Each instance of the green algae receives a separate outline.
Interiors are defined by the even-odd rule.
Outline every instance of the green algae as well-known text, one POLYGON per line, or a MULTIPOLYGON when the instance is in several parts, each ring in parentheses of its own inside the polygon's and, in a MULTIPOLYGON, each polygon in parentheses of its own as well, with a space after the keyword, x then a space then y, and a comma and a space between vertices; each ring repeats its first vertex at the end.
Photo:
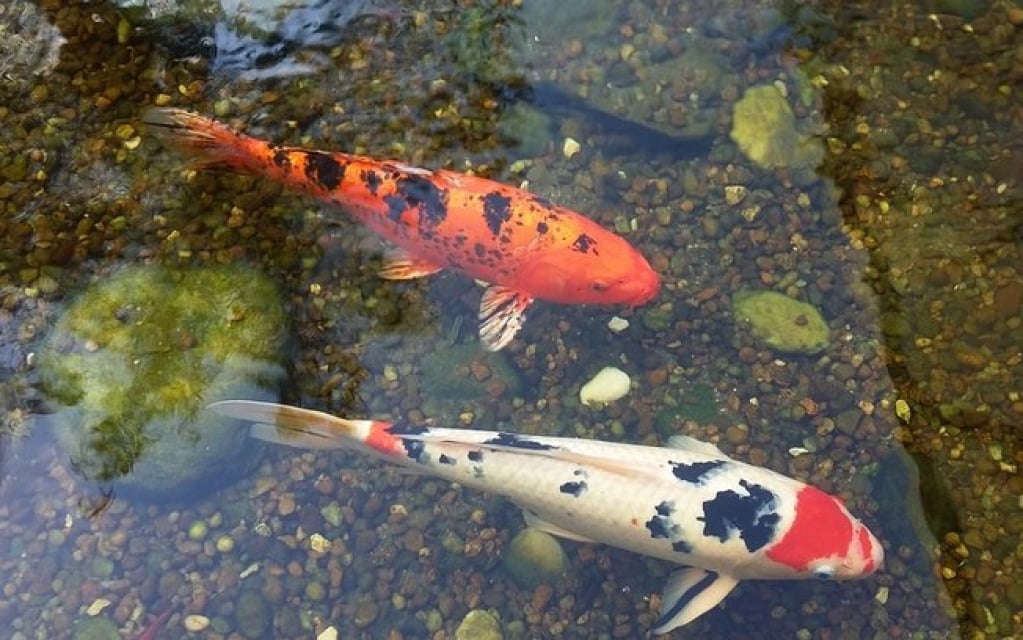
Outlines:
POLYGON ((786 167, 795 169, 815 167, 823 160, 823 149, 819 141, 797 130, 795 116, 785 97, 772 84, 748 88, 743 96, 734 106, 733 123, 730 136, 748 158, 761 168, 768 169, 786 167))
POLYGON ((813 306, 773 291, 746 291, 735 294, 733 302, 733 313, 737 322, 748 323, 756 337, 772 348, 782 352, 791 353, 814 354, 824 349, 830 342, 830 329, 820 312, 813 306))
POLYGON ((252 271, 237 266, 182 270, 145 266, 122 269, 85 291, 62 315, 40 351, 39 373, 48 395, 60 408, 52 417, 72 467, 89 479, 105 482, 119 480, 125 487, 153 494, 171 493, 202 481, 227 476, 245 459, 251 464, 256 457, 237 455, 247 447, 246 432, 202 410, 209 402, 230 397, 273 399, 284 372, 281 364, 286 334, 285 317, 274 284, 252 271))

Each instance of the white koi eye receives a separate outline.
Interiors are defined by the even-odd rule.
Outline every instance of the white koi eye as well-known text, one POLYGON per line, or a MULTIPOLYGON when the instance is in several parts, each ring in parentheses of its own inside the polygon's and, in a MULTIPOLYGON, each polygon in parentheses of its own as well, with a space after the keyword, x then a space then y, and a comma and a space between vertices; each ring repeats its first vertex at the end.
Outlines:
POLYGON ((822 566, 815 568, 812 573, 813 577, 823 580, 832 579, 835 574, 835 567, 828 565, 822 565, 822 566))

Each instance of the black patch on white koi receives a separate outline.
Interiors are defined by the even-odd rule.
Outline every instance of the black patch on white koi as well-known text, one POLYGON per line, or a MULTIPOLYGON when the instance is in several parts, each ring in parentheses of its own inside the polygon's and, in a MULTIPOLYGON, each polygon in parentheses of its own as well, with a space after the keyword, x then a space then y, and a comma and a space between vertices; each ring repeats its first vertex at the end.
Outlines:
POLYGON ((667 501, 665 501, 654 507, 654 515, 647 522, 647 529, 650 529, 650 538, 663 538, 667 539, 676 538, 681 535, 682 531, 680 527, 669 519, 669 517, 675 509, 675 505, 667 501))
POLYGON ((365 170, 360 175, 360 177, 367 188, 371 195, 376 196, 378 188, 382 183, 381 177, 374 170, 365 170))
MULTIPOLYGON (((404 175, 396 180, 397 193, 405 202, 407 207, 418 210, 418 227, 434 227, 443 222, 447 215, 447 193, 438 187, 426 177, 418 175, 404 175)), ((394 206, 389 202, 389 207, 394 206)))
POLYGON ((684 482, 699 486, 704 484, 707 480, 711 472, 725 465, 727 461, 719 460, 712 460, 714 461, 697 462, 689 464, 677 462, 669 461, 672 466, 672 472, 675 477, 684 482))
POLYGON ((510 207, 511 199, 495 191, 487 194, 483 198, 484 217, 487 225, 493 236, 497 236, 500 233, 503 223, 510 219, 511 215, 510 207))
POLYGON ((582 253, 586 253, 593 249, 594 255, 598 255, 597 251, 595 250, 596 242, 593 238, 585 234, 581 234, 572 242, 571 249, 582 253))
POLYGON ((420 435, 429 432, 429 428, 424 426, 410 424, 405 420, 399 420, 385 429, 386 432, 400 438, 407 457, 417 462, 423 462, 422 457, 425 451, 425 443, 419 440, 404 438, 399 437, 403 435, 420 435))
POLYGON ((560 486, 560 492, 562 493, 571 495, 578 498, 587 487, 586 481, 578 481, 576 482, 566 482, 560 486))
POLYGON ((438 462, 442 464, 450 465, 454 466, 456 463, 455 459, 445 454, 441 454, 438 459, 438 462))
POLYGON ((476 463, 482 462, 483 458, 483 452, 478 450, 473 450, 468 453, 468 459, 473 462, 478 462, 476 463))
POLYGON ((412 424, 403 419, 399 419, 384 430, 389 434, 397 436, 406 435, 420 435, 429 433, 429 428, 425 426, 412 424))
POLYGON ((487 444, 504 446, 529 450, 548 450, 557 449, 554 446, 534 441, 521 437, 516 434, 505 432, 501 432, 497 437, 484 441, 483 444, 487 444))
POLYGON ((327 190, 334 190, 343 181, 346 166, 327 154, 314 151, 306 151, 305 173, 308 178, 327 190))
POLYGON ((672 547, 673 551, 680 553, 692 553, 693 547, 690 543, 684 540, 677 540, 672 543, 672 547))
POLYGON ((772 510, 776 505, 776 497, 772 492, 760 485, 741 480, 739 484, 747 491, 748 495, 742 495, 733 490, 719 491, 714 499, 703 502, 704 515, 697 519, 704 522, 704 535, 713 536, 724 542, 737 531, 749 552, 755 552, 768 544, 775 536, 780 516, 772 510))

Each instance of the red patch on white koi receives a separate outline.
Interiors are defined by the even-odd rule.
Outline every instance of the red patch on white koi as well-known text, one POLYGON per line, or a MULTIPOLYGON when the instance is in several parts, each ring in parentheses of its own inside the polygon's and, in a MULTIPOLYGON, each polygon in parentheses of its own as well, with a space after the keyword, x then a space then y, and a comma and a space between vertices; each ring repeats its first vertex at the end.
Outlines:
POLYGON ((877 568, 875 565, 875 552, 873 545, 875 544, 870 533, 865 527, 861 527, 857 533, 857 538, 865 564, 864 565, 863 573, 868 574, 872 573, 877 568))
POLYGON ((404 457, 404 452, 401 446, 401 440, 388 431, 393 425, 387 422, 373 421, 371 424, 369 433, 366 437, 365 441, 367 445, 374 449, 390 456, 400 455, 404 457))
POLYGON ((778 542, 770 546, 765 554, 774 561, 799 571, 807 571, 813 561, 825 558, 846 556, 853 538, 853 522, 836 498, 807 485, 798 492, 793 524, 778 542))

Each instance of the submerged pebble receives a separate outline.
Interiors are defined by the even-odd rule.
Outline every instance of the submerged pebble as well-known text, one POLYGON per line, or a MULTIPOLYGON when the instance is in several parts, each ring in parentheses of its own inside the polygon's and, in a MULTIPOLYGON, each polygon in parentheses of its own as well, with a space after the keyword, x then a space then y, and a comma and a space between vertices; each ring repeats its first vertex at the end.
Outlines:
POLYGON ((615 401, 625 396, 630 390, 631 380, 628 374, 615 367, 604 367, 591 380, 582 386, 579 395, 581 404, 589 406, 601 406, 615 401))

